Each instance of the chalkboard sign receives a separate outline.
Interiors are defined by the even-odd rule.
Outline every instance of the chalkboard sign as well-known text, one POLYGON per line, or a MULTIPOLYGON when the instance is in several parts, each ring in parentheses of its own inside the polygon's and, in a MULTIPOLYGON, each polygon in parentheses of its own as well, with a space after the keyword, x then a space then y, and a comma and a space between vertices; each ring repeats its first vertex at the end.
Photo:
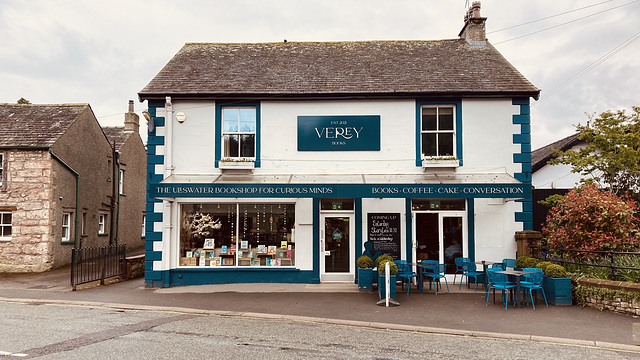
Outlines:
POLYGON ((401 259, 400 213, 368 213, 368 239, 373 245, 373 253, 379 251, 384 254, 388 254, 392 256, 394 260, 401 259))

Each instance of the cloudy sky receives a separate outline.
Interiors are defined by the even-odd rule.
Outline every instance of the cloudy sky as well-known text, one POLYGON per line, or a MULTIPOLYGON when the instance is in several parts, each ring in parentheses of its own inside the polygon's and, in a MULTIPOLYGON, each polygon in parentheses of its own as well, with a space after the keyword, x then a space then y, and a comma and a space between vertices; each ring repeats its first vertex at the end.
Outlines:
MULTIPOLYGON (((138 113, 146 109, 146 103, 139 103, 136 95, 186 42, 250 42, 297 41, 428 40, 456 38, 462 26, 467 0, 188 0, 182 1, 144 0, 75 1, 71 0, 0 0, 0 103, 15 103, 21 96, 35 103, 89 103, 102 125, 121 125, 128 100, 133 98, 138 113)), ((487 18, 488 39, 520 72, 542 91, 542 98, 532 105, 532 143, 534 149, 574 133, 574 124, 586 122, 588 114, 640 106, 640 0, 483 0, 481 15, 487 18)))

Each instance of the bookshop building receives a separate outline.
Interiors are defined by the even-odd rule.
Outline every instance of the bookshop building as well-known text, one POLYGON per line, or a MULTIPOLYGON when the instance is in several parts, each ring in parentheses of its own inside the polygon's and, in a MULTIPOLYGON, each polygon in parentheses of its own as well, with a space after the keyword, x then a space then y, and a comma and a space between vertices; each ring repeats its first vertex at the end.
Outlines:
POLYGON ((531 228, 531 160, 529 100, 538 97, 540 91, 521 75, 486 40, 478 3, 474 3, 458 39, 435 41, 299 42, 244 44, 186 44, 138 95, 149 103, 147 220, 146 225, 146 285, 155 287, 246 282, 305 283, 356 281, 356 261, 368 240, 375 251, 411 261, 431 258, 452 265, 454 257, 494 260, 515 256, 515 232, 531 228))

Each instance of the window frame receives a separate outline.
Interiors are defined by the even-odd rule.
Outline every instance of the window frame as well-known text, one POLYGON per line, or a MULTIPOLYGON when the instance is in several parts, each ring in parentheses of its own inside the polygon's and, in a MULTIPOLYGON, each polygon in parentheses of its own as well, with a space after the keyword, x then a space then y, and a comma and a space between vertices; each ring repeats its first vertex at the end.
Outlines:
POLYGON ((106 229, 107 221, 107 214, 104 214, 100 213, 98 219, 98 235, 107 235, 106 229))
POLYGON ((220 169, 220 163, 223 158, 223 150, 224 144, 223 139, 224 135, 233 133, 240 134, 247 133, 245 132, 225 132, 223 128, 223 110, 226 108, 255 108, 255 130, 253 133, 255 137, 254 150, 254 157, 235 157, 232 159, 246 159, 246 162, 253 162, 254 167, 260 167, 261 163, 260 157, 261 139, 260 103, 233 103, 224 103, 216 104, 215 111, 215 162, 214 166, 220 169))
POLYGON ((4 152, 0 152, 0 187, 3 187, 5 183, 4 178, 5 171, 4 170, 5 166, 4 165, 5 154, 4 152))
POLYGON ((13 211, 0 211, 0 242, 8 242, 12 240, 13 230, 13 211), (4 221, 4 215, 5 215, 7 214, 11 215, 11 223, 9 224, 5 224, 4 221), (3 234, 4 232, 4 228, 8 226, 11 230, 11 234, 8 236, 4 236, 3 234))
MULTIPOLYGON (((439 162, 450 162, 455 163, 455 166, 463 166, 462 131, 462 103, 458 100, 455 101, 447 100, 445 101, 434 101, 426 102, 416 101, 416 108, 416 166, 425 166, 423 160, 439 162), (422 136, 424 132, 422 130, 422 111, 426 108, 445 108, 453 108, 453 142, 454 140, 453 149, 455 160, 450 159, 446 156, 425 157, 422 152, 422 136)), ((430 134, 435 131, 429 131, 430 134)), ((452 132, 448 130, 445 132, 452 132)))
POLYGON ((123 169, 119 169, 118 188, 119 195, 125 195, 124 190, 124 180, 125 170, 123 169))
POLYGON ((71 238, 71 217, 72 213, 68 212, 63 212, 62 217, 62 224, 61 241, 64 242, 69 242, 71 238), (65 217, 67 221, 65 225, 65 217), (65 231, 66 228, 66 233, 65 231))

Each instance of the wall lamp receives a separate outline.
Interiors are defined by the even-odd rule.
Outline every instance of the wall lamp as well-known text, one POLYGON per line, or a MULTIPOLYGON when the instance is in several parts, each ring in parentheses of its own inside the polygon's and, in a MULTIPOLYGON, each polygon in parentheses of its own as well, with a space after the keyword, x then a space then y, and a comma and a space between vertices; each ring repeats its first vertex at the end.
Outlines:
POLYGON ((155 124, 149 112, 147 111, 143 111, 142 113, 144 117, 147 121, 148 130, 149 132, 153 132, 155 128, 155 124))

